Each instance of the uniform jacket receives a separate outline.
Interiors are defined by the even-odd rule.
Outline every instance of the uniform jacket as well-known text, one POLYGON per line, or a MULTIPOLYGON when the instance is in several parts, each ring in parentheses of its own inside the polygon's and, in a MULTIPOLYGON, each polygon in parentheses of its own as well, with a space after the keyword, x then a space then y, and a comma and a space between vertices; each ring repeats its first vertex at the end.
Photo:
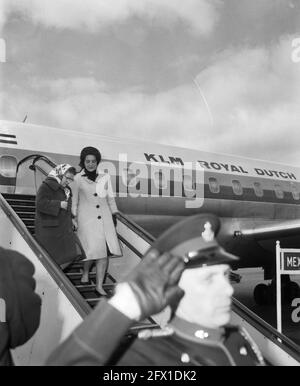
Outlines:
POLYGON ((37 192, 36 202, 35 234, 38 241, 59 265, 66 263, 80 256, 81 254, 76 235, 73 232, 72 226, 71 201, 71 194, 68 200, 68 210, 61 209, 60 205, 61 201, 65 201, 67 198, 63 187, 53 178, 48 177, 42 184, 37 192))
POLYGON ((35 292, 34 268, 31 262, 19 253, 11 250, 6 250, 0 247, 0 297, 1 301, 0 318, 0 366, 11 365, 13 364, 9 350, 23 344, 32 337, 39 325, 41 308, 41 301, 39 297, 35 292), (5 309, 2 307, 5 301, 5 309))
POLYGON ((136 339, 130 348, 117 363, 120 366, 257 366, 264 365, 264 360, 258 348, 246 331, 235 326, 229 326, 225 328, 223 334, 216 333, 216 331, 210 331, 203 329, 198 325, 190 323, 176 317, 172 323, 171 328, 157 332, 153 331, 147 339, 136 339))
POLYGON ((101 300, 97 307, 71 335, 68 339, 59 346, 52 354, 46 364, 68 366, 78 365, 101 366, 106 365, 129 366, 250 366, 264 365, 263 359, 259 350, 256 345, 246 332, 234 326, 230 326, 225 329, 221 340, 214 337, 205 338, 205 334, 196 338, 193 332, 200 327, 183 321, 179 321, 180 327, 176 332, 172 327, 161 330, 146 330, 144 334, 148 339, 136 338, 130 347, 133 338, 124 340, 124 336, 134 322, 118 311, 105 300, 101 300), (183 327, 184 333, 179 332, 183 327))
POLYGON ((74 184, 72 184, 73 196, 73 204, 72 209, 73 213, 77 219, 78 225, 78 229, 77 233, 84 249, 88 260, 97 259, 107 257, 107 250, 106 243, 110 251, 113 255, 121 256, 120 246, 111 214, 117 213, 117 208, 111 186, 109 175, 100 172, 95 182, 86 178, 84 170, 75 176, 74 184))

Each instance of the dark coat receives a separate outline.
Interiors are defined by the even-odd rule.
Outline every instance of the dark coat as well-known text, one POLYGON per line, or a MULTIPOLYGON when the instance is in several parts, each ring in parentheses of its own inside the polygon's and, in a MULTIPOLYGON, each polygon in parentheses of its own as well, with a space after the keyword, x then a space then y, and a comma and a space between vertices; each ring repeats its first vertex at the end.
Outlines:
POLYGON ((0 298, 1 302, 0 323, 0 366, 11 365, 13 364, 9 350, 21 345, 31 338, 37 329, 40 321, 41 303, 40 297, 34 292, 35 288, 35 281, 33 277, 34 271, 34 267, 31 262, 18 252, 10 250, 6 250, 0 247, 0 298), (5 310, 3 307, 5 302, 5 310))
POLYGON ((66 199, 64 188, 53 178, 48 177, 42 184, 39 189, 37 194, 36 201, 35 234, 37 240, 41 245, 59 265, 69 262, 79 257, 81 253, 78 240, 72 229, 71 196, 69 197, 67 210, 61 209, 61 201, 65 201, 66 199))

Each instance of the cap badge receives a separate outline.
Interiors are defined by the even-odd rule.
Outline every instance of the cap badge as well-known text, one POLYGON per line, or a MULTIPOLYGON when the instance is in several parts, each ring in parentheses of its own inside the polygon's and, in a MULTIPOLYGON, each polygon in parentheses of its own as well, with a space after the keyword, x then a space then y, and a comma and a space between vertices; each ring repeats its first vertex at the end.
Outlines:
POLYGON ((206 331, 202 330, 197 330, 197 332, 196 330, 194 334, 197 338, 202 339, 206 339, 210 336, 209 335, 206 331))
POLYGON ((210 222, 206 222, 204 226, 204 230, 205 229, 202 233, 202 238, 207 242, 213 241, 214 237, 214 233, 212 229, 211 223, 210 222))

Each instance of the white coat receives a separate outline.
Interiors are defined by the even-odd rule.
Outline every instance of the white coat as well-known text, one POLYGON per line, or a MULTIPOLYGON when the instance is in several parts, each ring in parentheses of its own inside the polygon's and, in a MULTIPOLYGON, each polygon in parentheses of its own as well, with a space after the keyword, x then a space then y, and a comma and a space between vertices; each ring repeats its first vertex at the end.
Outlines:
POLYGON ((78 225, 77 234, 81 242, 86 254, 88 260, 94 260, 107 257, 107 252, 106 243, 112 254, 118 256, 122 255, 118 239, 112 217, 112 214, 117 213, 117 208, 113 194, 110 178, 108 174, 98 171, 98 176, 95 182, 87 178, 83 170, 75 176, 74 182, 72 185, 73 198, 72 196, 72 211, 77 221, 78 225))

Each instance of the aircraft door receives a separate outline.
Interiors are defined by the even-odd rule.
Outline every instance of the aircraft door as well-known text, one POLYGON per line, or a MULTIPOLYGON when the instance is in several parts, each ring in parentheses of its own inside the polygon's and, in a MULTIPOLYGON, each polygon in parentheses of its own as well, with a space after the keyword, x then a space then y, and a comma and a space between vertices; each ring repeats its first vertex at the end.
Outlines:
POLYGON ((14 156, 6 155, 2 155, 4 156, 0 156, 0 192, 3 193, 8 193, 12 194, 15 192, 16 186, 16 178, 17 164, 17 160, 14 156))
POLYGON ((35 181, 35 185, 36 193, 39 187, 45 179, 50 171, 52 170, 55 165, 56 164, 49 163, 49 160, 45 158, 40 158, 29 167, 30 169, 34 171, 35 181))

